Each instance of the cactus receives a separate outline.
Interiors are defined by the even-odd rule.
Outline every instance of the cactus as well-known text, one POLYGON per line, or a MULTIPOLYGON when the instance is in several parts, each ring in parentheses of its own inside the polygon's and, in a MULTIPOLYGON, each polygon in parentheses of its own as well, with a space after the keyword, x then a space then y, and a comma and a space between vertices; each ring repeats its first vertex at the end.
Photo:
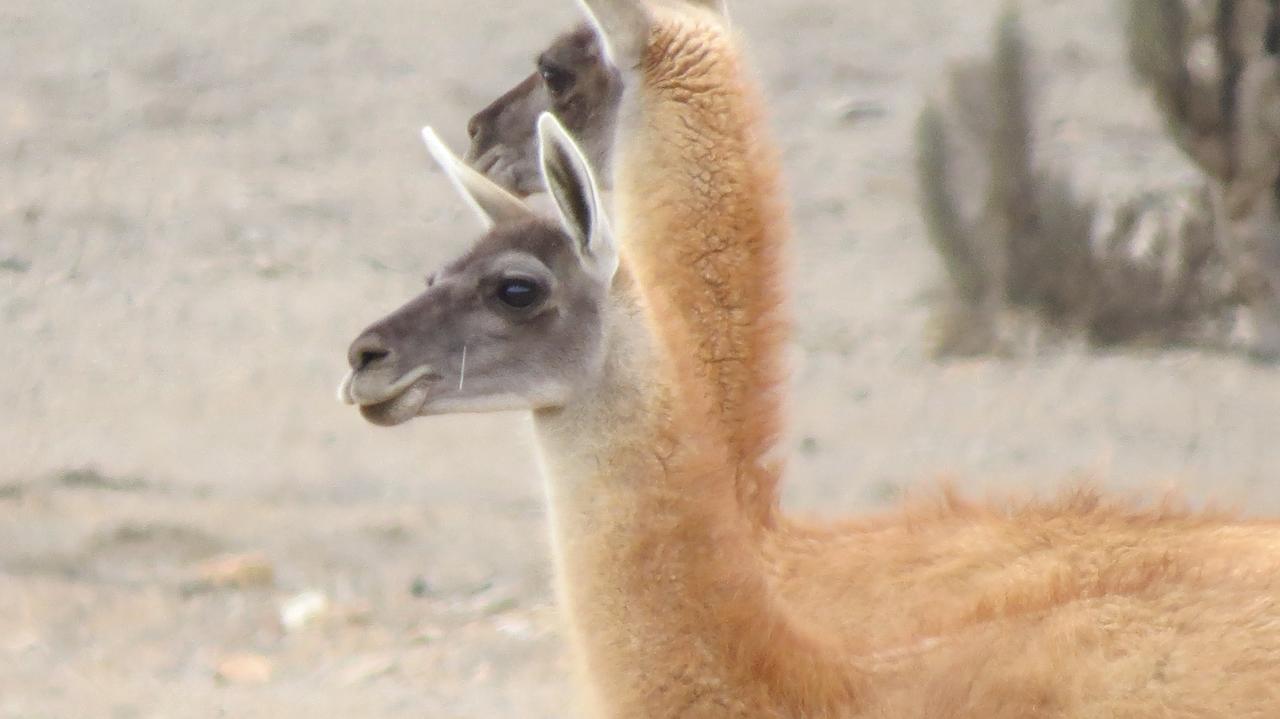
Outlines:
POLYGON ((917 174, 921 181, 920 194, 930 238, 942 261, 960 301, 966 304, 979 304, 990 290, 987 285, 989 273, 977 255, 979 248, 973 243, 973 234, 964 224, 946 181, 950 171, 948 140, 942 115, 936 105, 929 103, 922 112, 917 127, 917 174))
POLYGON ((1242 337, 1249 349, 1272 357, 1280 353, 1280 0, 1185 0, 1131 0, 1128 26, 1129 55, 1136 74, 1152 91, 1173 138, 1205 174, 1213 205, 1214 233, 1252 327, 1252 336, 1242 337))
MULTIPOLYGON (((1079 197, 1060 172, 1036 166, 1031 108, 1026 79, 1026 50, 1016 13, 1010 10, 999 20, 992 61, 953 69, 947 103, 927 103, 917 129, 917 167, 923 214, 930 239, 942 259, 948 282, 948 300, 935 317, 931 349, 938 355, 1006 352, 1022 342, 1020 334, 1050 332, 1078 335, 1096 346, 1130 343, 1223 344, 1233 308, 1242 301, 1243 271, 1228 260, 1219 208, 1230 205, 1211 188, 1180 192, 1146 193, 1107 209, 1079 197), (960 168, 985 175, 986 183, 955 182, 960 168)), ((1246 114, 1225 99, 1229 93, 1198 83, 1187 64, 1194 14, 1178 2, 1135 0, 1129 26, 1132 63, 1138 75, 1153 88, 1176 141, 1209 173, 1233 156, 1225 127, 1239 127, 1246 114)), ((1238 78, 1233 88, 1251 75, 1248 66, 1224 74, 1238 78)), ((1280 153, 1266 156, 1280 163, 1280 153)))

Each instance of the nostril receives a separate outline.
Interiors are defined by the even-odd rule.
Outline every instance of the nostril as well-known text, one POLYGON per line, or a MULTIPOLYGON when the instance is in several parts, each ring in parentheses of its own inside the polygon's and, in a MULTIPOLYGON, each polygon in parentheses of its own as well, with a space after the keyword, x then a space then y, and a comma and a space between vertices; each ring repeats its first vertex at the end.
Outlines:
POLYGON ((360 337, 351 345, 348 355, 349 363, 353 370, 358 371, 369 369, 375 365, 386 362, 392 353, 381 338, 375 334, 365 334, 360 337))
POLYGON ((359 366, 356 368, 363 370, 389 356, 389 352, 385 350, 363 350, 359 357, 359 366))
POLYGON ((467 132, 470 139, 475 140, 481 132, 482 126, 481 117, 478 113, 470 119, 467 125, 467 132))

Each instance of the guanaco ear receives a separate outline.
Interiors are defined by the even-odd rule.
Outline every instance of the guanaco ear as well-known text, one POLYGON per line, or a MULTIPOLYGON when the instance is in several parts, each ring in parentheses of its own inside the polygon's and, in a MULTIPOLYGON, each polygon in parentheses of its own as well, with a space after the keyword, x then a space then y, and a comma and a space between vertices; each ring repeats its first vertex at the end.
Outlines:
POLYGON ((612 277, 618 266, 618 251, 600 200, 600 193, 592 170, 582 151, 551 112, 543 112, 538 120, 540 164, 545 184, 556 205, 563 229, 575 242, 581 256, 608 278, 612 277))
POLYGON ((430 126, 423 128, 422 135, 429 152, 448 177, 452 185, 475 212, 487 230, 495 224, 527 219, 533 214, 526 204, 496 183, 474 170, 449 150, 430 126))
POLYGON ((651 18, 641 0, 577 0, 588 16, 611 62, 617 67, 625 70, 636 66, 647 43, 651 25, 651 18))

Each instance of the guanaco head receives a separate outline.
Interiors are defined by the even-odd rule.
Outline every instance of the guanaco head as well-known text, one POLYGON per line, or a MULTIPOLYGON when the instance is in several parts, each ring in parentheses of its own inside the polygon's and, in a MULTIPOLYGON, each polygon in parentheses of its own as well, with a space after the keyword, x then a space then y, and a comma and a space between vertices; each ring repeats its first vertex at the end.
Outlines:
MULTIPOLYGON (((611 175, 611 151, 623 86, 620 73, 602 49, 597 30, 591 23, 584 23, 573 30, 560 36, 536 58, 535 71, 471 118, 467 129, 472 142, 465 159, 471 166, 511 192, 524 197, 544 190, 538 164, 535 122, 543 112, 552 112, 577 141, 606 189, 611 175)), ((688 0, 689 5, 707 7, 727 16, 724 0, 688 0)))
POLYGON ((537 122, 540 173, 558 209, 558 222, 542 219, 525 204, 454 156, 427 127, 423 135, 431 152, 488 230, 468 252, 431 276, 423 293, 361 333, 348 349, 350 372, 339 389, 340 400, 358 406, 365 419, 379 425, 396 425, 419 415, 560 407, 604 365, 604 304, 619 262, 617 248, 602 210, 593 173, 584 155, 553 116, 544 113, 537 122))
POLYGON ((538 165, 536 120, 544 112, 552 112, 577 141, 600 178, 608 178, 609 154, 622 87, 617 71, 604 59, 594 31, 586 24, 559 37, 537 58, 535 71, 470 119, 467 130, 472 142, 465 159, 473 167, 510 191, 522 196, 545 191, 538 165))

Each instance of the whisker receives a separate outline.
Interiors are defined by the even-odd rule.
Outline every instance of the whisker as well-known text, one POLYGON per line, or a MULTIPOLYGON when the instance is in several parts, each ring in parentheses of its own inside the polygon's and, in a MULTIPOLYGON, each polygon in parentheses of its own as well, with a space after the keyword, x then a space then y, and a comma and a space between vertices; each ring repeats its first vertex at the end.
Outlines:
POLYGON ((465 379, 467 356, 467 346, 465 343, 462 355, 460 375, 457 392, 462 392, 465 383, 465 379))

